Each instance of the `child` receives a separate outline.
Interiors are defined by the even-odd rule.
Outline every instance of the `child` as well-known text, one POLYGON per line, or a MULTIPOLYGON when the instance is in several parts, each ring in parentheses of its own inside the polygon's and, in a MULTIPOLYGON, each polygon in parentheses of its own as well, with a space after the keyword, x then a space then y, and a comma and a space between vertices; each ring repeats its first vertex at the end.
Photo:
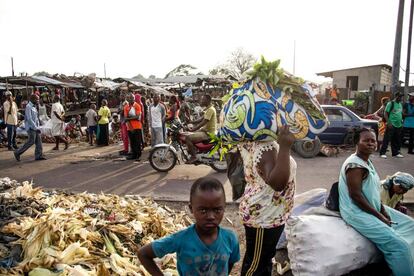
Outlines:
POLYGON ((177 253, 177 269, 180 275, 229 275, 234 264, 240 260, 239 244, 236 235, 231 231, 220 227, 219 225, 223 218, 225 205, 225 194, 223 186, 217 179, 210 177, 204 177, 195 181, 191 187, 190 198, 190 209, 196 221, 193 225, 176 233, 155 241, 141 248, 138 252, 138 256, 142 264, 151 275, 163 275, 161 271, 154 261, 153 258, 161 258, 167 254, 172 253, 177 253))
POLYGON ((93 144, 94 138, 94 133, 96 136, 97 130, 97 118, 96 105, 91 103, 90 108, 85 115, 85 116, 87 119, 87 127, 88 133, 89 143, 92 147, 93 144))
POLYGON ((77 116, 73 117, 66 127, 65 129, 66 133, 66 135, 72 139, 75 139, 80 141, 80 137, 85 135, 83 133, 83 132, 81 128, 81 124, 80 119, 81 121, 81 116, 79 115, 75 115, 77 116))
POLYGON ((112 122, 111 126, 112 130, 112 133, 115 135, 120 132, 121 125, 120 124, 120 120, 118 114, 115 113, 112 118, 113 119, 112 122))

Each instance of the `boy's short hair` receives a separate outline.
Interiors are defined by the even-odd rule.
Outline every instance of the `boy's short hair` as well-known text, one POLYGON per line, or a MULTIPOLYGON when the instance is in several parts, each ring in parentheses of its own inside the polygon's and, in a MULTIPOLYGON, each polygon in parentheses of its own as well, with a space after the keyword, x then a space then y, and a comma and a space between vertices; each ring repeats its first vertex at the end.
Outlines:
POLYGON ((213 191, 213 190, 217 191, 221 191, 225 198, 225 193, 224 188, 222 184, 218 179, 211 177, 203 177, 198 179, 192 184, 190 192, 190 202, 191 204, 192 200, 193 197, 197 191, 213 191))

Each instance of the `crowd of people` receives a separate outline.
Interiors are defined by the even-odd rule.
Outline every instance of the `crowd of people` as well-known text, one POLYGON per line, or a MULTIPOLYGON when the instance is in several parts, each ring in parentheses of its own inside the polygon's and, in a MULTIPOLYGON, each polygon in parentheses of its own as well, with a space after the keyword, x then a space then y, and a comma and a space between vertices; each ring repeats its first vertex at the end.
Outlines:
POLYGON ((414 93, 409 93, 409 101, 402 105, 402 94, 397 93, 394 99, 390 101, 388 97, 381 98, 381 106, 374 114, 379 121, 379 127, 378 140, 380 143, 379 151, 381 158, 387 159, 386 153, 390 143, 391 145, 391 153, 393 157, 400 158, 404 157, 401 151, 402 144, 405 138, 408 137, 408 149, 407 154, 414 154, 414 93))
MULTIPOLYGON (((84 136, 90 145, 108 146, 111 139, 115 141, 121 140, 124 148, 119 152, 130 160, 139 160, 143 149, 149 145, 153 146, 166 142, 166 128, 178 120, 184 124, 192 123, 191 109, 185 97, 170 96, 167 103, 164 95, 152 94, 150 99, 146 99, 137 92, 131 93, 121 94, 117 113, 112 113, 105 98, 101 100, 99 110, 93 102, 84 116, 86 123, 86 127, 84 131, 81 124, 81 115, 75 115, 69 119, 66 115, 66 111, 58 94, 53 97, 52 105, 48 108, 44 101, 51 102, 48 95, 43 97, 37 93, 32 94, 26 106, 24 113, 30 116, 24 116, 23 123, 30 139, 29 129, 38 132, 40 139, 42 135, 42 127, 50 128, 50 133, 46 134, 52 137, 55 143, 53 150, 59 150, 60 144, 64 143, 64 150, 68 149, 72 140, 80 141, 84 136), (29 115, 33 105, 36 110, 36 121, 29 115), (38 127, 30 127, 38 124, 38 127)), ((5 95, 6 99, 2 107, 7 132, 8 150, 13 151, 17 150, 16 135, 16 130, 19 124, 18 114, 19 108, 11 92, 7 91, 5 95)), ((211 97, 207 94, 206 106, 209 110, 208 119, 203 123, 210 122, 208 127, 197 132, 198 136, 204 133, 203 138, 208 139, 208 135, 202 131, 210 131, 215 132, 217 116, 214 108, 211 103, 211 97)), ((20 156, 23 152, 19 152, 16 157, 20 156)), ((38 143, 38 149, 41 143, 41 139, 38 143)))

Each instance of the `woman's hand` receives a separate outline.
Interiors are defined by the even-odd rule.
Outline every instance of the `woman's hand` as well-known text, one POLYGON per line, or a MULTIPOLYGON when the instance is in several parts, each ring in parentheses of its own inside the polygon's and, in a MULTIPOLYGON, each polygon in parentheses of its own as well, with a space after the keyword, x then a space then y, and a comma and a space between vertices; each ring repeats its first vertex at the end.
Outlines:
POLYGON ((279 149, 279 153, 274 149, 263 152, 262 157, 259 163, 256 167, 256 169, 261 178, 265 181, 265 183, 272 187, 273 190, 277 191, 281 191, 285 189, 288 184, 290 176, 290 149, 295 140, 295 138, 289 130, 289 126, 282 126, 279 130, 278 137, 279 149))
POLYGON ((381 208, 380 213, 386 218, 390 221, 391 221, 391 219, 389 215, 385 209, 384 205, 382 204, 381 203, 381 208))
POLYGON ((391 221, 388 216, 388 219, 384 214, 380 213, 379 212, 378 219, 380 220, 389 226, 391 226, 391 221))
POLYGON ((296 140, 294 136, 289 130, 289 126, 287 125, 285 125, 280 128, 278 136, 278 142, 281 148, 291 148, 291 147, 295 141, 296 140))

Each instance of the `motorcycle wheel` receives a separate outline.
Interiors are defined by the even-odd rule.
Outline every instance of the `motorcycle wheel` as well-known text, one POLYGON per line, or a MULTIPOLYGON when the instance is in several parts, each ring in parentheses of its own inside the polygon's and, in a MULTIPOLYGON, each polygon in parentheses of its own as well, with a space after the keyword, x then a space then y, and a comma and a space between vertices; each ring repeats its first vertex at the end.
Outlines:
POLYGON ((210 167, 214 169, 216 171, 222 173, 227 172, 227 164, 226 160, 221 160, 223 161, 218 160, 214 161, 214 162, 210 164, 210 167))
POLYGON ((157 147, 159 148, 155 148, 150 151, 149 160, 151 167, 156 170, 160 172, 167 172, 174 168, 174 165, 175 167, 177 161, 177 157, 173 151, 168 147, 157 147))

